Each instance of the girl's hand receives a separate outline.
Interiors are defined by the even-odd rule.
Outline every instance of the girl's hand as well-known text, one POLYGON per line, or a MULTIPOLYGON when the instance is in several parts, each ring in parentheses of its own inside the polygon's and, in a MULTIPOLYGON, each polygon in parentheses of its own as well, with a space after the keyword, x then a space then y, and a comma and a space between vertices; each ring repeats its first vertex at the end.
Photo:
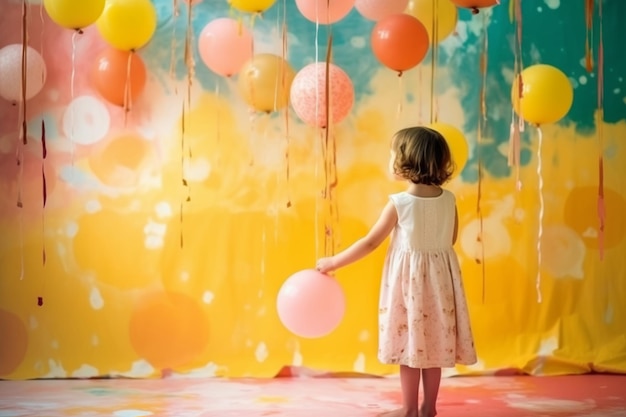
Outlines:
POLYGON ((317 261, 316 265, 316 269, 320 272, 322 273, 326 273, 335 270, 334 260, 333 257, 327 257, 325 258, 321 258, 317 261))

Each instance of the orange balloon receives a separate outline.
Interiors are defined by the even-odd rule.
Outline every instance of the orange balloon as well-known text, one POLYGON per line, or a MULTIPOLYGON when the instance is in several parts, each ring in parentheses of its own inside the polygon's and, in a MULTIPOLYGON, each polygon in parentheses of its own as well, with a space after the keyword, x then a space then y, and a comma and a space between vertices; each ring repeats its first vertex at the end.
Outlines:
POLYGON ((494 6, 500 4, 500 0, 450 0, 454 3, 459 7, 466 8, 471 10, 473 14, 479 13, 479 8, 485 8, 494 6))
POLYGON ((136 100, 143 90, 146 82, 146 68, 140 56, 135 53, 128 51, 123 51, 112 48, 108 48, 101 52, 95 62, 94 81, 96 88, 103 98, 113 104, 120 106, 130 106, 132 102, 136 100))
POLYGON ((424 25, 416 17, 405 14, 395 14, 378 21, 373 30, 371 36, 371 42, 373 53, 380 62, 387 67, 400 73, 416 66, 424 59, 429 47, 429 38, 428 33, 424 25))

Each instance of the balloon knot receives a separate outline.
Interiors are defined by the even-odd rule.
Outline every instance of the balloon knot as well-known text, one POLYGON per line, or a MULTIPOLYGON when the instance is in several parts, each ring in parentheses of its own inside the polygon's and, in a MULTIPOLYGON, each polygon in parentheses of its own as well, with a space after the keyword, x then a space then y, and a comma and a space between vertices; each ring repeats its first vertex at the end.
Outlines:
POLYGON ((82 29, 81 28, 77 28, 75 29, 78 34, 81 35, 84 33, 82 29))
POLYGON ((471 13, 475 15, 479 13, 479 9, 477 7, 474 7, 471 9, 471 13))
POLYGON ((403 73, 403 71, 398 71, 398 72, 397 76, 400 77, 402 77, 403 73))

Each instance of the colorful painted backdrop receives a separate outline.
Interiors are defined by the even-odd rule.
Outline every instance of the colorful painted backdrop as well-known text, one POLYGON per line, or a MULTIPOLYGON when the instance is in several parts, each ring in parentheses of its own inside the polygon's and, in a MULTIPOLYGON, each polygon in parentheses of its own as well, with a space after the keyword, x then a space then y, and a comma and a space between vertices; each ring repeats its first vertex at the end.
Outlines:
MULTIPOLYGON (((138 48, 129 68, 126 54, 112 52, 98 25, 85 25, 82 34, 53 22, 38 1, 1 0, 0 47, 22 43, 23 27, 32 50, 28 86, 42 86, 37 95, 0 101, 0 377, 13 379, 111 376, 146 377, 172 374, 272 377, 285 365, 326 371, 386 374, 397 371, 376 361, 376 304, 384 249, 336 274, 347 295, 346 317, 332 335, 314 340, 298 339, 281 325, 274 306, 281 283, 294 272, 314 265, 316 257, 344 247, 367 231, 390 193, 400 189, 387 175, 389 141, 396 128, 438 120, 460 128, 469 144, 468 161, 449 187, 457 194, 461 225, 458 244, 479 358, 478 364, 449 373, 493 373, 511 369, 536 375, 606 371, 625 372, 626 254, 626 144, 626 62, 620 45, 626 2, 609 0, 591 2, 580 0, 507 1, 476 14, 440 4, 440 28, 451 21, 454 33, 434 44, 418 66, 399 74, 381 64, 373 53, 370 34, 375 24, 355 9, 331 26, 318 25, 305 18, 292 0, 278 0, 259 17, 239 12, 221 0, 185 1, 153 0, 156 28, 139 21, 134 39, 117 39, 120 49, 138 48), (283 69, 281 84, 310 63, 326 61, 332 34, 331 61, 346 72, 354 87, 354 102, 345 119, 326 130, 305 125, 290 106, 268 113, 251 111, 237 74, 227 77, 209 69, 199 51, 204 26, 221 16, 236 19, 253 40, 253 54, 269 53, 286 59, 293 72, 283 69), (511 91, 517 61, 525 67, 544 62, 565 72, 574 88, 573 106, 563 120, 537 128, 527 125, 521 134, 519 171, 508 163, 511 120, 511 91), (603 159, 604 232, 597 211, 601 155, 603 159), (110 65, 124 70, 121 76, 102 75, 110 65), (592 3, 592 20, 587 22, 585 6, 592 3), (598 104, 598 78, 604 95, 598 104)), ((0 73, 6 88, 21 86, 22 73, 0 73)), ((226 52, 247 54, 242 48, 226 47, 226 52)))

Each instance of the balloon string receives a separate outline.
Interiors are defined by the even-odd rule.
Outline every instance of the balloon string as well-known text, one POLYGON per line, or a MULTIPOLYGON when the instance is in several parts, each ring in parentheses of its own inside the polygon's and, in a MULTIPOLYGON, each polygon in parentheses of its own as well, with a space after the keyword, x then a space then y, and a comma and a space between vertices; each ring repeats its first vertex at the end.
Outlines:
MULTIPOLYGON (((418 124, 423 124, 424 115, 423 112, 423 107, 424 109, 423 103, 421 98, 422 96, 420 93, 419 97, 418 116, 418 124)), ((421 91, 423 80, 423 68, 422 66, 418 66, 417 70, 418 78, 418 86, 421 91)))
POLYGON ((22 141, 25 146, 27 143, 27 101, 26 97, 27 93, 27 76, 28 64, 27 60, 28 56, 28 6, 27 2, 22 2, 22 24, 21 39, 22 43, 21 58, 21 91, 22 131, 22 141))
POLYGON ((404 77, 400 76, 398 78, 398 102, 396 114, 396 119, 398 119, 399 120, 403 112, 404 91, 403 78, 404 77))
POLYGON ((438 0, 432 0, 432 8, 433 12, 432 21, 432 31, 431 48, 432 52, 431 67, 430 96, 431 100, 430 107, 430 123, 437 122, 438 116, 438 106, 435 92, 436 74, 438 62, 438 41, 439 43, 438 34, 438 0))
MULTIPOLYGON (((285 174, 286 178, 287 201, 286 206, 287 208, 291 207, 291 201, 290 194, 291 196, 290 183, 290 143, 289 120, 289 106, 287 105, 284 110, 284 116, 286 143, 285 154, 286 170, 285 174)), ((288 31, 286 15, 287 15, 287 0, 283 0, 282 38, 282 56, 284 63, 287 62, 288 48, 288 31)), ((286 91, 287 85, 287 78, 286 63, 283 68, 282 79, 283 87, 286 91)))
POLYGON ((184 53, 184 57, 187 70, 187 96, 188 108, 191 108, 191 93, 193 78, 195 74, 195 63, 192 46, 193 44, 193 27, 192 23, 193 15, 193 5, 189 1, 187 8, 187 23, 185 44, 184 53))
MULTIPOLYGON (((315 75, 316 79, 315 86, 315 117, 316 123, 319 119, 319 108, 320 104, 319 95, 319 29, 320 26, 319 21, 319 8, 316 8, 315 37, 315 75)), ((315 202, 315 255, 318 259, 320 252, 319 225, 319 199, 316 195, 315 202)), ((319 162, 321 141, 316 141, 315 148, 316 152, 315 165, 315 176, 316 182, 319 181, 319 162)))
POLYGON ((76 39, 80 32, 75 30, 72 35, 71 71, 70 82, 70 95, 71 99, 70 104, 71 109, 70 112, 70 135, 71 157, 71 163, 72 167, 74 166, 75 150, 74 142, 75 124, 75 106, 73 104, 75 93, 75 86, 76 64, 76 39))
POLYGON ((598 244, 600 261, 604 259, 604 249, 605 227, 606 211, 604 195, 604 166, 603 159, 604 137, 603 127, 604 121, 604 111, 603 107, 604 97, 604 58, 603 35, 603 23, 602 0, 598 4, 599 32, 597 91, 597 105, 598 109, 597 114, 597 123, 599 147, 599 162, 598 167, 599 171, 598 175, 599 179, 598 190, 598 213, 599 223, 598 244))
POLYGON ((130 110, 132 105, 131 84, 132 59, 134 52, 129 52, 128 55, 126 69, 126 76, 124 90, 123 109, 124 107, 124 126, 127 126, 128 114, 130 110))
MULTIPOLYGON (((516 27, 515 35, 514 58, 514 73, 519 85, 514 100, 520 100, 523 93, 523 82, 521 72, 523 68, 522 53, 522 17, 521 0, 512 0, 509 9, 511 19, 514 20, 516 27)), ((515 182, 516 190, 520 192, 522 185, 520 178, 520 164, 521 144, 520 135, 524 128, 524 124, 521 106, 518 106, 520 114, 516 117, 515 111, 512 109, 512 115, 510 128, 508 165, 515 167, 515 182)))
POLYGON ((45 209, 47 201, 47 184, 45 170, 45 161, 47 157, 46 133, 45 130, 45 122, 42 118, 41 125, 42 161, 41 171, 42 175, 42 239, 43 244, 42 249, 42 257, 43 265, 47 264, 46 263, 46 257, 45 234, 45 209))
POLYGON ((325 227, 325 255, 329 256, 335 253, 335 228, 336 212, 334 195, 334 191, 337 185, 336 166, 336 146, 333 128, 334 124, 332 110, 331 78, 330 67, 330 63, 332 60, 332 48, 333 36, 331 27, 329 31, 327 50, 325 65, 325 117, 326 125, 324 143, 325 186, 324 195, 327 208, 325 227))
POLYGON ((586 25, 585 48, 585 67, 588 72, 592 72, 593 70, 593 22, 594 0, 585 0, 585 17, 586 25))
POLYGON ((172 35, 171 41, 170 60, 170 71, 169 71, 171 79, 175 79, 175 71, 177 59, 176 58, 176 49, 177 44, 176 39, 176 21, 179 14, 179 10, 178 1, 180 0, 173 0, 173 14, 172 35))
POLYGON ((23 182, 24 149, 27 142, 26 102, 27 76, 27 72, 28 64, 27 60, 28 50, 27 40, 28 32, 28 22, 27 3, 23 2, 22 6, 21 49, 21 99, 19 104, 21 112, 21 140, 16 150, 16 162, 19 168, 18 181, 18 187, 17 206, 19 209, 19 222, 20 230, 19 234, 20 242, 20 280, 23 280, 25 273, 23 215, 23 204, 22 200, 23 182))
MULTIPOLYGON (((181 178, 183 189, 184 189, 188 186, 185 173, 185 127, 186 121, 185 102, 184 99, 182 104, 181 137, 181 178)), ((180 225, 180 248, 182 249, 184 246, 184 202, 181 198, 180 207, 180 215, 179 219, 180 225)))
POLYGON ((481 83, 479 97, 479 114, 477 138, 478 179, 477 202, 477 214, 479 221, 479 231, 476 239, 479 252, 476 257, 476 262, 481 265, 482 277, 482 302, 485 303, 486 287, 486 272, 484 251, 484 221, 481 204, 482 200, 483 165, 481 154, 482 138, 486 125, 486 94, 487 72, 488 35, 486 18, 483 13, 482 35, 482 49, 479 62, 479 70, 481 74, 481 83))
POLYGON ((538 222, 537 255, 537 268, 536 287, 538 300, 538 304, 542 302, 541 285, 541 275, 542 253, 542 247, 541 243, 543 235, 544 202, 543 189, 544 185, 542 167, 542 157, 543 135, 540 126, 537 126, 538 141, 537 162, 538 187, 539 195, 539 206, 538 222))

